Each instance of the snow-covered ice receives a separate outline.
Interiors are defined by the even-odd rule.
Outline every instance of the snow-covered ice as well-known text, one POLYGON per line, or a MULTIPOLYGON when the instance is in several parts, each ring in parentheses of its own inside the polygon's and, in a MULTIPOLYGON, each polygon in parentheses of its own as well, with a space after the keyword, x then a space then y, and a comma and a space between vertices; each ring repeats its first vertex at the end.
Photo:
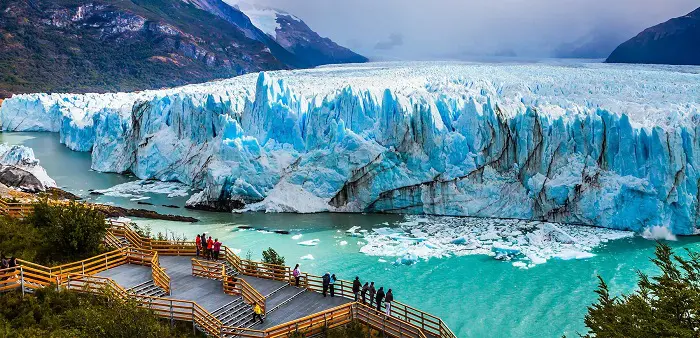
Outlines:
POLYGON ((671 234, 695 234, 700 227, 697 210, 700 175, 700 67, 592 64, 483 64, 444 62, 419 62, 329 66, 303 70, 264 72, 225 80, 156 91, 103 94, 40 94, 16 95, 5 101, 0 109, 0 120, 3 130, 60 132, 60 140, 75 151, 92 151, 92 169, 105 172, 133 172, 138 178, 181 182, 201 191, 190 198, 189 204, 240 201, 247 210, 306 212, 330 211, 351 212, 389 212, 439 215, 514 218, 589 225, 640 232, 653 225, 667 224, 671 234))
POLYGON ((299 259, 304 260, 314 260, 314 259, 313 255, 309 254, 303 256, 299 259))
POLYGON ((518 220, 445 217, 425 217, 407 216, 405 221, 401 223, 399 228, 380 228, 365 236, 367 243, 359 251, 368 255, 383 257, 396 257, 396 264, 413 264, 422 259, 439 258, 452 256, 479 255, 489 255, 497 259, 522 261, 528 266, 532 264, 541 264, 551 259, 583 259, 591 257, 593 249, 611 240, 626 238, 634 236, 633 232, 591 227, 518 220), (411 233, 425 234, 426 239, 421 241, 411 240, 411 233))
POLYGON ((33 175, 40 183, 45 188, 41 190, 51 187, 56 187, 56 183, 47 173, 44 168, 40 165, 40 161, 36 159, 32 148, 27 147, 20 145, 9 145, 5 143, 0 143, 0 166, 9 166, 23 170, 33 175))
POLYGON ((314 239, 310 240, 297 243, 298 245, 307 246, 316 246, 320 243, 320 239, 314 239))
POLYGON ((188 185, 176 182, 165 182, 149 180, 139 180, 116 185, 107 189, 95 190, 96 193, 102 194, 108 196, 129 198, 133 201, 148 199, 150 197, 142 196, 147 193, 162 194, 167 195, 167 197, 179 197, 188 196, 190 188, 188 185))

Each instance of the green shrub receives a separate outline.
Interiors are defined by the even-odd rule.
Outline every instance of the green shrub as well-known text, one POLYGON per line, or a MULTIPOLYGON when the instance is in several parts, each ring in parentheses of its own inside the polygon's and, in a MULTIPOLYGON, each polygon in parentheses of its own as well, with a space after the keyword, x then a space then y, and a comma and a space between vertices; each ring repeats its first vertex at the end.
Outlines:
POLYGON ((168 322, 161 320, 154 314, 146 309, 138 307, 135 303, 114 301, 105 296, 100 296, 81 294, 71 291, 57 291, 52 288, 38 289, 35 295, 27 295, 22 297, 20 292, 11 292, 0 296, 0 337, 185 337, 191 335, 191 326, 187 325, 180 327, 171 328, 168 322))
POLYGON ((588 313, 585 318, 585 323, 588 329, 587 337, 698 337, 698 328, 700 328, 700 254, 688 250, 688 259, 675 254, 667 244, 659 243, 652 261, 662 272, 659 276, 651 277, 639 271, 638 290, 631 294, 614 297, 610 295, 608 286, 599 275, 598 301, 588 308, 588 313))
POLYGON ((104 214, 88 205, 72 201, 67 203, 60 204, 50 203, 46 200, 41 200, 34 205, 34 211, 27 219, 41 234, 41 243, 37 257, 38 261, 47 262, 54 261, 59 262, 80 260, 105 252, 102 244, 107 228, 105 221, 104 214))
POLYGON ((263 259, 261 260, 265 263, 279 265, 285 265, 285 259, 284 257, 279 255, 274 249, 270 248, 267 248, 269 249, 263 251, 262 256, 263 254, 263 259))

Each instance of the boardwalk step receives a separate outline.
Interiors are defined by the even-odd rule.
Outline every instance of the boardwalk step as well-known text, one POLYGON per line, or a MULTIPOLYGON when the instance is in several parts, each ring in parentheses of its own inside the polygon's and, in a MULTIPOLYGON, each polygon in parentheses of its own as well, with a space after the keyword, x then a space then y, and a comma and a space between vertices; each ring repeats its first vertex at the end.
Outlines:
POLYGON ((296 293, 280 302, 279 303, 274 305, 271 309, 267 309, 266 314, 268 314, 276 310, 282 306, 292 301, 293 299, 307 291, 306 289, 302 289, 296 293))
POLYGON ((265 296, 266 299, 269 298, 275 294, 286 288, 292 286, 289 284, 284 284, 284 285, 276 289, 270 293, 265 296))
POLYGON ((131 293, 141 295, 148 296, 161 297, 167 294, 161 287, 154 284, 152 280, 140 284, 126 290, 131 293))

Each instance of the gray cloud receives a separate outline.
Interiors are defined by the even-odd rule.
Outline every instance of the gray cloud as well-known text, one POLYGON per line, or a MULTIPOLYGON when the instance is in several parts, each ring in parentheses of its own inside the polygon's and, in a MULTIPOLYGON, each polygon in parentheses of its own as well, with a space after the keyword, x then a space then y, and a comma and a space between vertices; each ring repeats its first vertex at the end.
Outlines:
POLYGON ((387 40, 384 40, 376 43, 374 48, 378 50, 389 50, 394 48, 395 47, 403 45, 403 35, 399 33, 392 33, 387 40))
POLYGON ((430 0, 355 0, 351 1, 329 0, 245 0, 286 10, 303 19, 313 30, 338 42, 358 41, 356 51, 372 58, 389 59, 446 59, 493 55, 505 50, 511 51, 521 57, 551 57, 562 45, 576 42, 593 35, 613 35, 622 40, 630 38, 645 28, 685 14, 700 6, 696 0, 430 0), (375 49, 377 41, 383 41, 393 33, 399 33, 403 37, 402 44, 395 44, 388 48, 375 49))

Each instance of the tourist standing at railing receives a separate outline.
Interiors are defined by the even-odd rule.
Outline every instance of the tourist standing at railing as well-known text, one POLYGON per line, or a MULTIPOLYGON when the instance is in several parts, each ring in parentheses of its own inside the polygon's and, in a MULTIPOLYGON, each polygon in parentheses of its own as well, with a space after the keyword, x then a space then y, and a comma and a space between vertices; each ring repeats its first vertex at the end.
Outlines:
POLYGON ((394 298, 393 296, 392 289, 389 289, 385 297, 385 303, 386 315, 389 316, 390 316, 391 308, 391 302, 393 302, 394 298))
POLYGON ((362 286, 358 276, 357 275, 355 279, 353 282, 353 288, 352 288, 354 296, 354 301, 357 302, 358 300, 359 293, 361 289, 362 286))
POLYGON ((254 306, 253 311, 254 311, 253 316, 253 322, 255 322, 256 318, 259 318, 260 322, 260 324, 263 324, 263 320, 262 313, 263 313, 262 309, 259 304, 255 303, 254 302, 254 306))
POLYGON ((299 287, 300 279, 300 275, 301 273, 299 268, 299 264, 296 264, 294 269, 292 273, 295 280, 295 286, 298 287, 299 287))
POLYGON ((361 293, 362 299, 362 304, 366 304, 366 295, 369 290, 369 284, 367 281, 364 286, 363 285, 361 293))
POLYGON ((210 235, 207 241, 207 259, 211 260, 213 256, 213 246, 214 242, 211 237, 210 235))
POLYGON ((199 257, 200 257, 200 253, 202 248, 202 240, 200 235, 198 234, 197 233, 196 240, 196 256, 199 257))
POLYGON ((204 232, 201 236, 202 254, 202 258, 206 258, 207 256, 207 249, 206 236, 204 232))
POLYGON ((376 294, 376 298, 377 308, 378 311, 381 311, 381 304, 385 296, 385 294, 383 288, 384 287, 380 287, 376 294))
POLYGON ((331 275, 329 284, 330 294, 331 297, 334 297, 334 287, 337 280, 337 279, 334 273, 333 275, 331 275))
POLYGON ((331 277, 329 272, 328 272, 322 277, 323 289, 323 296, 326 297, 330 283, 330 279, 331 277))
POLYGON ((369 305, 372 306, 373 306, 375 294, 376 294, 376 290, 374 284, 374 282, 371 282, 369 289, 369 301, 370 299, 369 305))
POLYGON ((9 263, 6 257, 4 255, 1 257, 0 264, 0 269, 5 269, 9 268, 9 263))
POLYGON ((218 241, 218 239, 217 237, 214 241, 213 245, 214 255, 214 260, 218 260, 219 258, 220 250, 222 243, 218 241))

